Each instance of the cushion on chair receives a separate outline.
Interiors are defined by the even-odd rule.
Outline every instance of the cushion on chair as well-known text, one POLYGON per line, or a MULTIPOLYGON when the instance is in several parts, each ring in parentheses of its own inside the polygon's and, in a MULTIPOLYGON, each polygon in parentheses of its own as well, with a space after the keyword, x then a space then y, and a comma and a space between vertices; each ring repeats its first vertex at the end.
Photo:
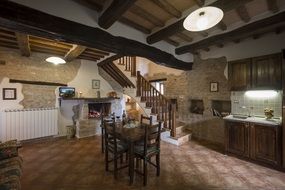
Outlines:
MULTIPOLYGON (((135 154, 137 154, 143 156, 144 154, 144 146, 135 146, 134 150, 135 154)), ((154 146, 155 147, 151 147, 147 148, 147 152, 146 156, 147 156, 154 153, 157 153, 161 150, 159 149, 158 148, 154 146)))

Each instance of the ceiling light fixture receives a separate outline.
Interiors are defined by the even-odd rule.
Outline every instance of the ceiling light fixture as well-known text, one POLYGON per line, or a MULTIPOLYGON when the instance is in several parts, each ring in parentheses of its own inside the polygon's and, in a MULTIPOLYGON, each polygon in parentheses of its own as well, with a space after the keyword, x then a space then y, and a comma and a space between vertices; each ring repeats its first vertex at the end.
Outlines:
POLYGON ((66 62, 65 60, 59 57, 48 57, 46 60, 47 62, 52 63, 56 65, 63 64, 67 63, 66 62))
POLYGON ((186 18, 183 23, 184 28, 189 31, 202 31, 210 28, 214 26, 219 23, 222 19, 224 14, 222 10, 218 8, 209 6, 207 7, 203 7, 196 10, 186 17, 186 18))
POLYGON ((278 93, 276 92, 278 91, 272 90, 252 90, 250 91, 246 91, 245 94, 247 97, 256 98, 271 98, 276 97, 278 93))

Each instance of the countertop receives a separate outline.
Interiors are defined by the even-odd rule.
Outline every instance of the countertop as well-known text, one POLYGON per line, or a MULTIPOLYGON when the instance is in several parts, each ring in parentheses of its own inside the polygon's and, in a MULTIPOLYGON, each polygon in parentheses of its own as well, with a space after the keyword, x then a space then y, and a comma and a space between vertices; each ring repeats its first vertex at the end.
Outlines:
POLYGON ((278 126, 282 124, 282 120, 280 119, 275 118, 273 119, 267 119, 264 117, 248 117, 244 119, 242 118, 237 118, 232 115, 230 115, 223 118, 223 119, 231 121, 235 121, 246 122, 256 123, 268 125, 278 126))

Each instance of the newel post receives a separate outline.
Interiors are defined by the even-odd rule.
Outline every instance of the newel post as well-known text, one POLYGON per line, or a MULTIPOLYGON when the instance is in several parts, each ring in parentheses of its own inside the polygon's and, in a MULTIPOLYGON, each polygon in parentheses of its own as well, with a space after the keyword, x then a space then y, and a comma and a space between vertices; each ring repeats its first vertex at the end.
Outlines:
POLYGON ((175 103, 171 103, 170 106, 170 112, 171 118, 170 116, 171 128, 171 137, 175 137, 176 135, 176 105, 175 103))
POLYGON ((141 78, 140 71, 137 71, 137 96, 139 96, 140 98, 141 94, 141 78))

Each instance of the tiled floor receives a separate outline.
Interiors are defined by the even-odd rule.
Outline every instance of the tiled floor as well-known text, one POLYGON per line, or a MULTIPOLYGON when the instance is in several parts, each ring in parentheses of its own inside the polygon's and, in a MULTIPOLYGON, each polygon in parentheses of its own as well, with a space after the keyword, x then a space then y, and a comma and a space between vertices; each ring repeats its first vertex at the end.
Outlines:
POLYGON ((249 189, 269 189, 281 190, 285 189, 285 173, 266 168, 261 166, 224 155, 212 149, 207 148, 198 143, 193 141, 178 147, 173 145, 162 142, 161 163, 161 176, 156 178, 155 171, 150 168, 149 175, 149 183, 147 187, 142 187, 142 177, 136 176, 134 185, 128 186, 127 168, 119 173, 119 180, 114 181, 112 173, 104 171, 104 157, 101 151, 100 137, 95 137, 78 140, 68 140, 62 139, 38 143, 24 145, 20 152, 24 160, 22 181, 22 190, 92 190, 96 189, 100 190, 109 189, 164 189, 168 190, 175 189, 179 190, 188 189, 199 189, 203 190, 210 189, 244 190, 249 189))

